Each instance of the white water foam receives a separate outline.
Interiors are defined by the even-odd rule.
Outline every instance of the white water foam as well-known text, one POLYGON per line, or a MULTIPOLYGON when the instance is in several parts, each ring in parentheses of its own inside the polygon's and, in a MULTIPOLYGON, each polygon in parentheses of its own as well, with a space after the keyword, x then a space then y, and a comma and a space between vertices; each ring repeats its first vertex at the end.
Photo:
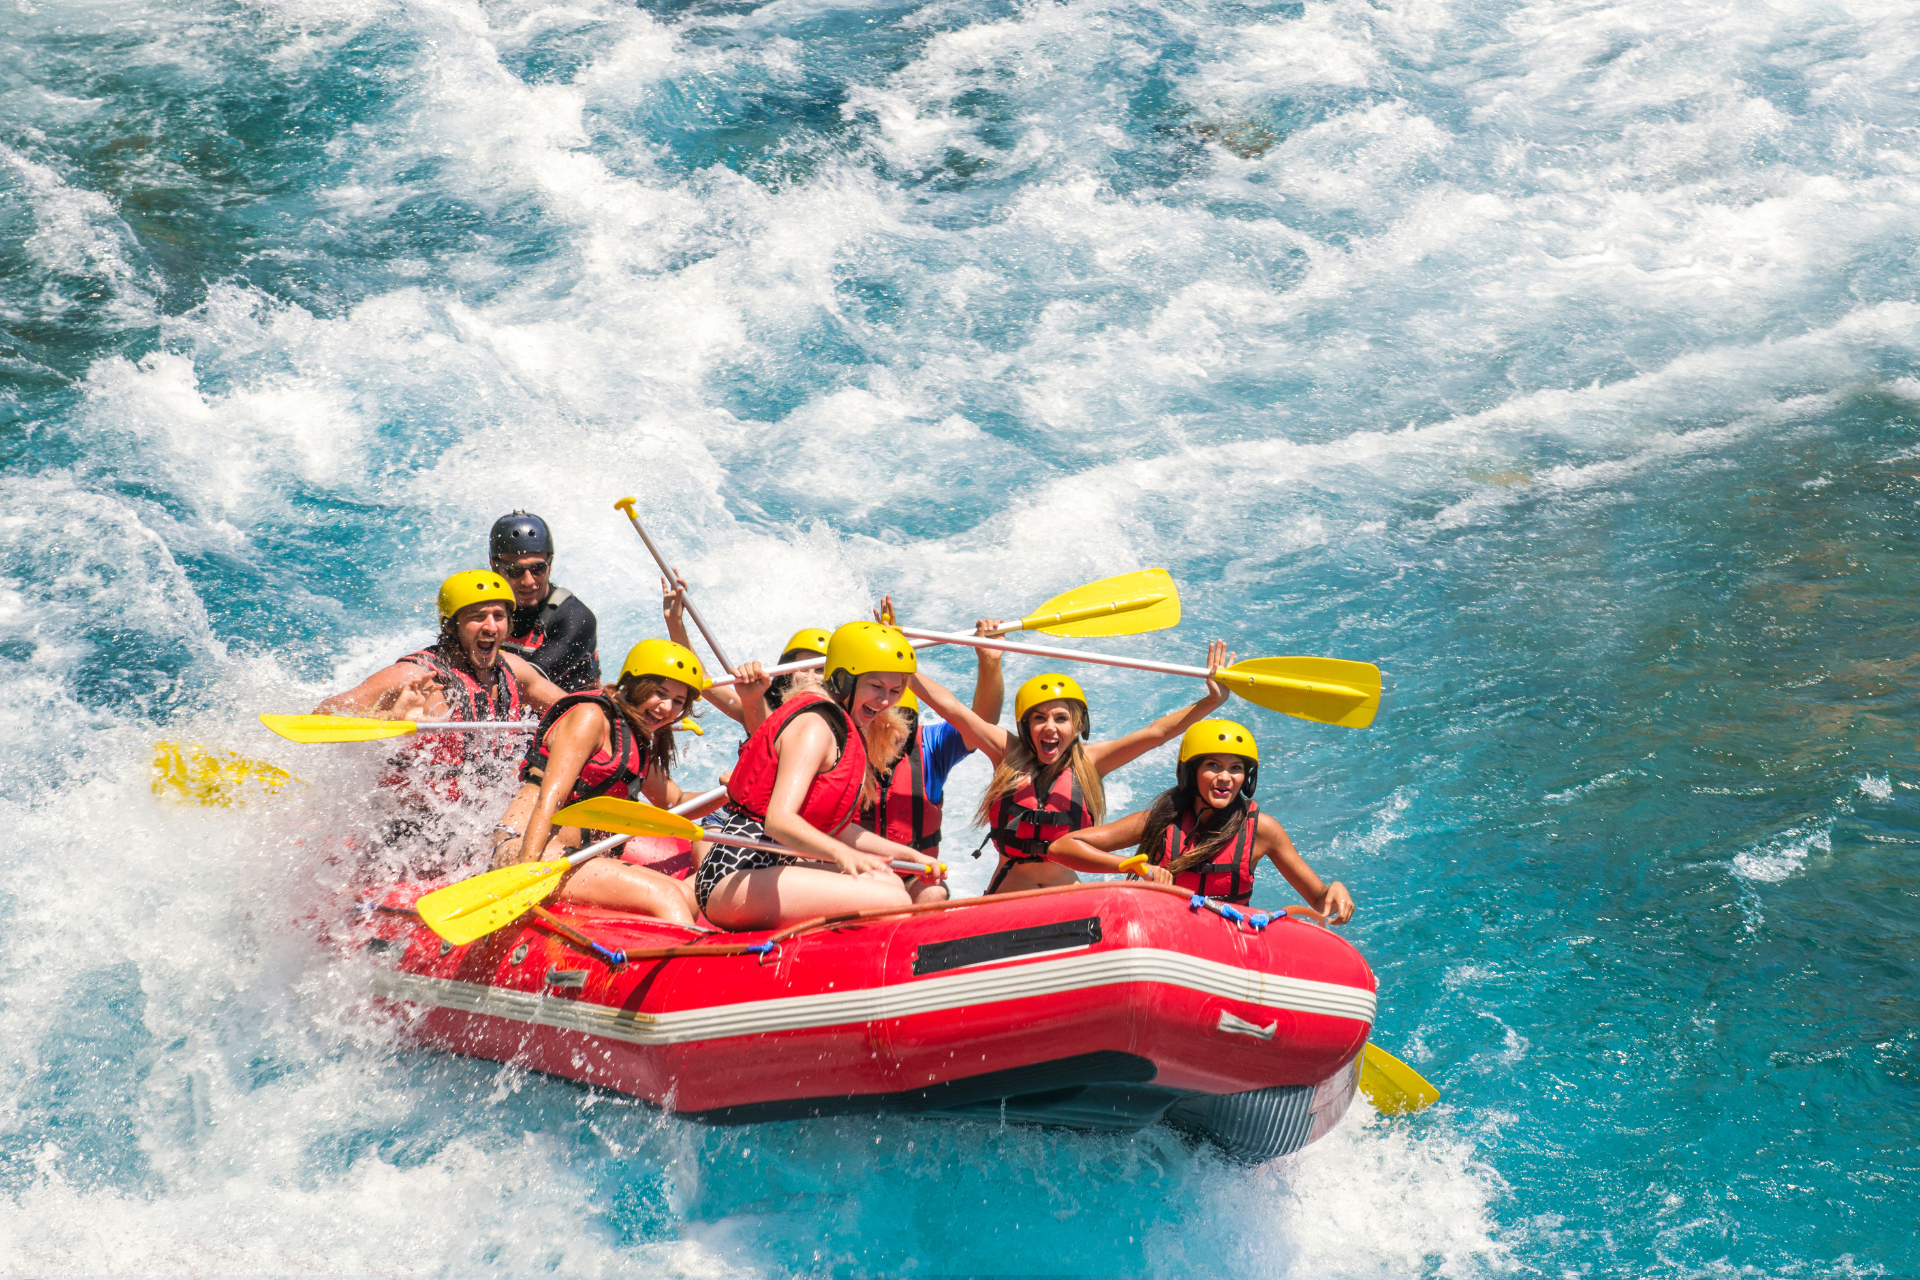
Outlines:
MULTIPOLYGON (((66 991, 117 991, 144 1074, 98 1082, 151 1173, 102 1172, 50 1137, 0 1209, 16 1264, 34 1270, 609 1270, 721 1274, 736 1264, 700 1243, 631 1246, 608 1239, 565 1145, 537 1127, 524 1139, 445 1128, 424 1160, 366 1149, 342 1163, 315 1155, 345 1134, 439 1120, 436 1084, 413 1082, 309 950, 263 909, 268 887, 302 882, 283 807, 205 814, 162 807, 144 789, 152 722, 71 688, 90 620, 128 650, 179 645, 214 691, 174 732, 293 764, 310 789, 287 806, 324 832, 343 822, 356 766, 237 727, 259 707, 297 710, 424 638, 431 584, 475 560, 486 520, 514 505, 555 513, 564 579, 595 605, 611 650, 658 630, 654 575, 609 504, 634 490, 736 654, 766 654, 796 626, 856 615, 894 583, 941 622, 1033 602, 1070 582, 1151 562, 1169 542, 1258 549, 1236 573, 1285 577, 1274 556, 1356 541, 1390 563, 1444 534, 1592 499, 1799 426, 1854 391, 1912 396, 1911 377, 1880 377, 1878 352, 1914 353, 1912 304, 1872 299, 1801 324, 1800 303, 1877 245, 1912 235, 1914 171, 1876 126, 1820 140, 1841 176, 1747 156, 1791 141, 1791 129, 1709 45, 1763 60, 1795 15, 1690 5, 1545 6, 1515 14, 1467 104, 1522 167, 1532 118, 1606 108, 1614 137, 1589 155, 1539 162, 1533 195, 1471 190, 1463 124, 1404 99, 1329 102, 1322 118, 1248 157, 1201 133, 1214 165, 1185 190, 1357 218, 1337 235, 1113 191, 1099 167, 1136 144, 1107 123, 1125 85, 1094 88, 1100 68, 1143 66, 1146 46, 1121 7, 1045 4, 934 36, 898 71, 851 88, 847 109, 873 151, 899 166, 931 166, 957 145, 1030 184, 980 231, 943 226, 858 162, 826 163, 809 182, 762 186, 723 169, 677 174, 642 127, 598 144, 649 99, 756 59, 773 75, 802 55, 789 40, 711 52, 629 5, 418 5, 409 12, 433 47, 392 81, 401 106, 357 141, 352 176, 317 198, 349 228, 402 198, 411 167, 440 162, 447 191, 491 209, 532 201, 565 250, 528 268, 468 252, 329 318, 229 281, 166 326, 165 352, 94 365, 81 425, 94 452, 69 474, 6 483, 8 504, 56 527, 10 541, 0 626, 35 652, 9 686, 13 742, 56 728, 61 765, 5 805, 20 864, 86 869, 22 880, 10 914, 8 1131, 38 1123, 41 1072, 77 1011, 104 1021, 109 1000, 70 1004, 66 991), (429 529, 387 585, 393 620, 340 637, 332 681, 300 681, 269 659, 229 659, 174 557, 215 547, 242 559, 299 490, 415 517, 429 529), (1490 405, 1443 390, 1410 350, 1461 363, 1582 317, 1590 301, 1661 327, 1723 334, 1695 348, 1517 377, 1490 405), (827 318, 857 335, 871 364, 764 421, 725 407, 708 383, 728 363, 768 360, 768 380, 795 377, 783 336, 827 318), (936 506, 963 495, 952 456, 1006 489, 977 528, 922 538, 765 517, 755 497, 782 490, 856 523, 895 500, 936 506), (1007 344, 972 338, 970 320, 1009 290, 1016 259, 1068 279, 1119 281, 1113 299, 1058 297, 1007 344), (1182 408, 1228 375, 1271 380, 1302 369, 1335 406, 1334 419, 1256 435, 1292 411, 1182 408), (610 34, 571 82, 530 86, 501 64, 549 26, 591 19, 610 34), (865 268, 907 273, 925 311, 892 334, 843 307, 836 286, 865 268), (999 387, 1071 465, 1043 461, 956 409, 956 387, 999 387), (957 101, 989 76, 1008 82, 1020 125, 1003 147, 957 101), (387 426, 440 406, 420 472, 383 472, 387 426), (1222 529, 1212 479, 1232 474, 1247 509, 1222 529), (173 504, 99 500, 121 478, 164 492, 173 504), (80 876, 100 876, 98 911, 71 910, 80 876), (1467 477, 1512 467, 1536 483, 1495 489, 1467 477), (265 1086, 249 1076, 256 1054, 286 1070, 265 1086), (1401 389, 1366 399, 1384 364, 1401 389)), ((1197 1188, 1209 1216, 1243 1222, 1234 1269, 1267 1274, 1470 1274, 1507 1265, 1493 1222, 1501 1181, 1465 1137, 1357 1115, 1314 1149, 1253 1174, 1220 1165, 1197 1188)), ((1381 91, 1436 58, 1470 11, 1423 2, 1309 4, 1301 18, 1236 29, 1169 14, 1203 51, 1176 89, 1200 123, 1234 127, 1289 93, 1381 91)), ((114 290, 123 324, 152 322, 152 295, 110 202, 9 151, 34 200, 36 261, 114 290)), ((1811 92, 1886 119, 1914 22, 1910 6, 1852 5, 1852 46, 1806 67, 1811 92)), ((257 6, 285 35, 265 56, 280 67, 323 61, 383 7, 302 2, 257 6)), ((1795 829, 1734 857, 1734 873, 1762 883, 1792 875, 1827 835, 1795 829)), ((1373 856, 1403 836, 1404 789, 1335 850, 1373 856)), ((1145 678, 1103 678, 1117 706, 1173 701, 1145 678)), ((1149 1245, 1155 1269, 1179 1271, 1189 1244, 1171 1227, 1149 1245)), ((720 734, 692 747, 686 775, 720 767, 730 746, 720 734)), ((778 15, 712 16, 750 41, 778 15)), ((969 813, 983 776, 958 775, 950 809, 969 813)))
POLYGON ((1775 883, 1785 880, 1803 868, 1810 853, 1831 853, 1831 824, 1818 828, 1790 828, 1756 846, 1739 851, 1732 860, 1731 869, 1736 876, 1752 882, 1775 883))

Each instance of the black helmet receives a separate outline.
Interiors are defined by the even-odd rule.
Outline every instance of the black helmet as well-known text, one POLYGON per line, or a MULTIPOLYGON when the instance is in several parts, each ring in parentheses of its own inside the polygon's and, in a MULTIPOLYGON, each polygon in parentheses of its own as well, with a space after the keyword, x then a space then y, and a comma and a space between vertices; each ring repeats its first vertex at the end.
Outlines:
POLYGON ((551 557, 554 553, 553 539, 549 528, 544 520, 523 510, 517 510, 495 522, 490 535, 490 557, 495 560, 509 559, 528 554, 539 554, 551 557))

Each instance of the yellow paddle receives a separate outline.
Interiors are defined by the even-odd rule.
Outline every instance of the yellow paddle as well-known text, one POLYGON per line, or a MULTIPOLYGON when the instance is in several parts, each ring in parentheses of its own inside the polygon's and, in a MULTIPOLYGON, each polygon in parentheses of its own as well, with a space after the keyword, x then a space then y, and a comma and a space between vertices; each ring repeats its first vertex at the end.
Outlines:
MULTIPOLYGON (((1369 663, 1321 657, 1279 657, 1248 660, 1218 671, 1213 678, 1250 702, 1286 714, 1323 723, 1360 728, 1370 725, 1380 704, 1381 677, 1378 668, 1369 663)), ((948 633, 901 627, 902 634, 919 639, 1205 679, 1209 673, 1203 668, 1025 644, 960 633, 948 633)))
POLYGON ((1439 1091, 1406 1063, 1369 1041, 1364 1047, 1359 1088, 1380 1112, 1391 1115, 1415 1113, 1439 1100, 1439 1091))
MULTIPOLYGON (((821 861, 832 861, 826 856, 767 842, 757 841, 711 832, 688 820, 645 804, 609 797, 596 797, 570 806, 556 813, 553 820, 556 825, 576 825, 585 828, 624 832, 628 834, 707 842, 760 850, 821 861)), ((945 863, 922 863, 893 859, 891 865, 897 870, 945 876, 945 863)))
MULTIPOLYGON (((428 722, 325 715, 260 714, 259 718, 266 727, 284 738, 299 743, 334 743, 371 741, 430 732, 531 732, 538 724, 531 720, 470 722, 428 722)), ((683 719, 675 728, 703 736, 703 731, 691 719, 683 719)))
POLYGON ((1052 598, 1005 631, 1031 630, 1062 637, 1108 637, 1138 634, 1177 626, 1181 617, 1181 604, 1176 586, 1167 570, 1155 568, 1131 572, 1089 583, 1052 598))
POLYGON ((218 753, 202 745, 164 741, 155 743, 152 788, 154 796, 214 806, 226 806, 247 801, 259 794, 274 795, 288 784, 301 781, 284 768, 227 751, 218 753))
MULTIPOLYGON (((526 862, 490 870, 422 896, 415 905, 421 917, 440 937, 456 945, 464 945, 512 923, 548 896, 569 870, 631 838, 629 833, 622 833, 582 848, 566 859, 526 862)), ((667 826, 689 828, 696 834, 679 838, 700 839, 700 829, 675 812, 636 804, 632 807, 658 815, 667 826)), ((721 799, 726 789, 720 788, 683 801, 675 810, 690 810, 721 799)), ((555 815, 554 826, 580 825, 573 815, 586 805, 573 805, 555 815)), ((677 830, 648 830, 642 834, 677 834, 677 830)))

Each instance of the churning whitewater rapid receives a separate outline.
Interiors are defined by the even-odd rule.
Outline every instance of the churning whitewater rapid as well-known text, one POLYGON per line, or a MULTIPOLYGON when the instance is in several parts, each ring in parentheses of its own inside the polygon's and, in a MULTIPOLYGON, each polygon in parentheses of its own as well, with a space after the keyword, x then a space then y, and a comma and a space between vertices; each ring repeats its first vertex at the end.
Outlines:
MULTIPOLYGON (((0 619, 6 859, 0 890, 0 1271, 784 1274, 976 1273, 1856 1275, 1920 1271, 1910 1218, 1920 1183, 1920 783, 1913 742, 1920 434, 1920 11, 1904 0, 1407 0, 812 3, 408 0, 10 0, 0 21, 0 619), (1382 977, 1378 1037, 1442 1088, 1441 1107, 1393 1120, 1360 1105, 1328 1140, 1252 1169, 1158 1129, 1128 1137, 880 1117, 710 1130, 556 1080, 408 1048, 318 940, 339 903, 333 853, 365 824, 371 748, 291 746, 258 727, 259 710, 299 711, 429 637, 434 584, 480 562, 487 525, 514 506, 547 514, 561 539, 557 576, 599 611, 605 654, 659 631, 657 576, 612 502, 632 492, 732 653, 769 657, 792 629, 856 618, 886 589, 922 624, 1016 613, 1081 580, 1165 564, 1187 602, 1181 629, 1095 646, 1189 662, 1218 634, 1244 657, 1302 652, 1377 661, 1388 693, 1370 731, 1318 726, 1232 703, 1264 738, 1261 800, 1361 906, 1348 932, 1382 977), (232 810, 166 802, 149 788, 155 741, 197 742, 286 765, 304 785, 232 810)), ((1185 682, 1089 667, 1097 731, 1191 700, 1185 682)), ((729 760, 738 735, 712 715, 680 771, 702 781, 729 760)), ((1145 801, 1170 775, 1166 750, 1116 777, 1113 804, 1145 801)), ((976 757, 957 773, 949 813, 969 813, 987 773, 976 757)), ((985 882, 963 822, 949 837, 963 889, 985 882)), ((965 686, 968 658, 930 659, 965 686)))

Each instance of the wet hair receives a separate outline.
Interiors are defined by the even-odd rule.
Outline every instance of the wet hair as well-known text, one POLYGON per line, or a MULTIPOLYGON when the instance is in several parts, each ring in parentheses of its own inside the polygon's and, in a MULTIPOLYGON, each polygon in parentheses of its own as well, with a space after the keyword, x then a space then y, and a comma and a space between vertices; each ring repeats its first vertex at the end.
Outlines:
MULTIPOLYGON (((667 682, 668 678, 657 674, 642 675, 623 675, 617 682, 605 684, 602 691, 628 720, 637 735, 642 731, 641 706, 667 682)), ((676 752, 674 725, 677 719, 655 731, 645 744, 645 755, 650 766, 657 765, 663 776, 669 777, 676 752)), ((692 706, 695 696, 689 685, 688 705, 682 709, 682 717, 693 714, 692 706)))
POLYGON ((1177 785, 1159 794, 1148 809, 1139 851, 1156 861, 1164 854, 1167 830, 1178 827, 1183 817, 1201 807, 1200 818, 1195 831, 1196 843, 1168 865, 1170 871, 1180 873, 1208 864, 1240 835, 1246 824, 1248 801, 1244 786, 1224 810, 1214 810, 1201 801, 1198 785, 1198 759, 1193 759, 1181 768, 1177 785))
POLYGON ((1076 698, 1068 702, 1074 721, 1068 746, 1051 766, 1043 766, 1032 743, 1027 718, 1022 718, 1007 751, 995 769, 975 816, 976 825, 992 827, 991 812, 999 799, 1017 789, 1023 779, 1031 779, 1037 802, 1042 804, 1063 769, 1072 768, 1092 826, 1104 822, 1105 800, 1103 783, 1085 746, 1083 736, 1087 727, 1087 711, 1076 698))

